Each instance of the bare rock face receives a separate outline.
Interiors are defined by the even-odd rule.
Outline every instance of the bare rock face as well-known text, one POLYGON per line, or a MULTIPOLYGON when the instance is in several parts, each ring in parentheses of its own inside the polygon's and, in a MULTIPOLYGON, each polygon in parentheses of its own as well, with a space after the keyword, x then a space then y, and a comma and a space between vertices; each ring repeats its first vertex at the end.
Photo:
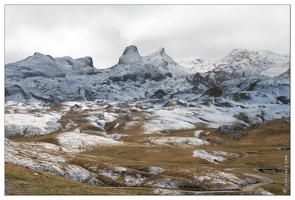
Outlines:
POLYGON ((225 134, 233 132, 237 130, 247 129, 245 128, 249 127, 245 124, 239 123, 237 123, 233 125, 224 125, 220 126, 217 130, 218 133, 222 135, 223 134, 225 134))
POLYGON ((167 93, 161 89, 159 90, 157 90, 152 97, 161 99, 162 98, 167 95, 167 93))
POLYGON ((277 100, 283 103, 284 104, 290 104, 290 98, 289 98, 285 96, 280 96, 276 98, 278 99, 277 100))
POLYGON ((233 94, 233 100, 237 101, 244 100, 248 100, 252 99, 252 97, 249 93, 245 93, 241 92, 242 93, 237 93, 233 94))
POLYGON ((88 66, 92 68, 94 68, 93 63, 93 61, 91 57, 83 57, 85 58, 80 58, 76 59, 76 61, 81 63, 82 66, 88 66))

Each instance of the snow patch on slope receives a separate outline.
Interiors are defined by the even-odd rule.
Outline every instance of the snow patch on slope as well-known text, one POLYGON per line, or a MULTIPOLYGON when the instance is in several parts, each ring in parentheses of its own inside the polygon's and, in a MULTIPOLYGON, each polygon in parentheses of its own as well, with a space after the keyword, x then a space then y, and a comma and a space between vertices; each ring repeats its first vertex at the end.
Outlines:
POLYGON ((173 137, 169 136, 171 137, 151 137, 149 138, 151 142, 152 143, 158 145, 169 146, 169 145, 186 146, 198 146, 207 145, 211 144, 207 141, 200 139, 196 138, 184 137, 173 137))
POLYGON ((230 153, 221 151, 217 151, 207 152, 203 150, 196 150, 193 152, 193 156, 196 157, 202 158, 212 163, 218 163, 222 162, 226 160, 226 157, 232 156, 234 157, 238 157, 239 155, 235 153, 230 153))
POLYGON ((179 64, 183 67, 190 70, 191 71, 195 73, 199 72, 204 73, 213 70, 215 68, 214 61, 212 61, 206 60, 202 58, 198 58, 193 60, 180 61, 179 64))
POLYGON ((28 167, 35 170, 39 170, 51 173, 57 175, 66 177, 78 182, 82 182, 92 177, 96 176, 87 170, 82 167, 68 163, 71 157, 72 156, 65 153, 70 152, 68 149, 61 147, 57 145, 39 142, 14 142, 8 139, 5 139, 5 162, 14 164, 25 167, 28 167))
POLYGON ((175 120, 150 120, 149 122, 145 123, 142 127, 145 133, 149 134, 150 133, 165 131, 181 130, 192 129, 196 127, 196 126, 186 122, 175 120))
POLYGON ((5 114, 5 136, 8 137, 19 135, 26 136, 39 136, 48 134, 53 132, 56 131, 62 127, 57 121, 61 117, 57 114, 53 113, 47 114, 43 114, 39 113, 37 114, 5 114))
POLYGON ((185 108, 176 108, 172 110, 167 110, 159 109, 153 112, 154 116, 155 114, 155 119, 149 121, 144 124, 142 128, 145 132, 146 133, 159 132, 167 130, 167 131, 178 130, 182 130, 193 129, 197 127, 193 124, 197 122, 198 122, 198 118, 196 118, 194 112, 191 111, 185 108))
POLYGON ((61 134, 57 137, 60 144, 65 147, 72 150, 74 152, 81 152, 93 149, 94 148, 100 146, 108 146, 119 145, 123 145, 123 143, 121 142, 115 141, 115 140, 99 136, 81 133, 77 130, 74 132, 66 132, 61 134))
POLYGON ((149 172, 155 174, 160 174, 164 172, 165 170, 164 169, 159 167, 152 166, 150 167, 149 168, 149 172))

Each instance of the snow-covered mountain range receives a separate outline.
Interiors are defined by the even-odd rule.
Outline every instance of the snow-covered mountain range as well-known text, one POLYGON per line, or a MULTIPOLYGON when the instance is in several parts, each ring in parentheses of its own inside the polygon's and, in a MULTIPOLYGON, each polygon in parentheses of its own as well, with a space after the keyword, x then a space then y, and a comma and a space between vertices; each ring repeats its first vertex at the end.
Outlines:
POLYGON ((122 101, 138 99, 142 99, 182 93, 203 93, 207 90, 229 80, 235 80, 239 82, 240 78, 255 77, 264 79, 268 79, 276 77, 288 71, 290 64, 290 59, 289 55, 282 55, 266 51, 255 52, 244 49, 235 49, 229 55, 214 63, 203 59, 197 59, 192 62, 179 62, 185 67, 183 67, 166 54, 164 48, 161 48, 157 51, 147 56, 141 56, 138 51, 136 46, 132 45, 125 49, 117 64, 109 69, 101 70, 94 68, 92 60, 90 57, 75 59, 69 57, 53 58, 49 55, 45 55, 37 53, 25 59, 5 66, 5 84, 6 100, 11 100, 23 102, 31 104, 41 104, 52 105, 56 103, 65 101, 86 100, 105 99, 122 101), (185 68, 190 65, 189 69, 185 68))
POLYGON ((236 71, 241 74, 234 74, 237 75, 249 76, 256 75, 263 75, 273 77, 277 76, 287 71, 290 66, 290 55, 288 54, 284 55, 275 53, 270 51, 249 51, 245 48, 238 48, 233 50, 230 54, 221 59, 217 61, 212 61, 201 58, 193 59, 195 60, 180 61, 179 64, 184 67, 195 73, 204 73, 212 71, 223 71, 229 73, 236 71))
POLYGON ((51 105, 62 101, 81 100, 92 100, 102 98, 106 98, 112 100, 124 100, 122 101, 151 97, 157 90, 162 89, 170 93, 184 90, 190 86, 186 80, 186 78, 191 72, 178 64, 166 54, 164 48, 162 48, 155 52, 147 56, 140 56, 135 46, 130 46, 126 48, 117 65, 105 70, 101 70, 94 68, 90 57, 75 59, 69 57, 53 58, 49 55, 45 55, 37 53, 25 59, 5 66, 5 82, 6 100, 12 100, 34 104, 44 104, 51 105))
MULTIPOLYGON (((267 51, 249 51, 245 49, 235 49, 231 53, 215 63, 199 60, 194 70, 190 70, 181 66, 165 53, 164 47, 147 56, 141 56, 136 46, 132 45, 126 48, 116 65, 107 69, 101 70, 94 68, 91 57, 75 59, 69 57, 53 58, 48 55, 37 53, 21 61, 5 65, 5 95, 6 101, 14 101, 36 106, 52 106, 57 103, 71 101, 95 101, 99 99, 109 102, 143 101, 158 103, 152 99, 157 99, 170 106, 179 106, 203 108, 202 113, 206 116, 205 110, 213 110, 217 107, 228 110, 230 116, 246 113, 249 117, 251 124, 282 117, 288 117, 290 113, 290 55, 282 55, 267 51), (200 67, 200 63, 204 64, 202 69, 212 69, 204 73, 195 71, 200 67), (278 111, 273 113, 273 108, 278 111)), ((209 113, 210 121, 206 122, 209 126, 216 127, 234 122, 236 118, 223 123, 215 121, 209 113)), ((203 117, 200 122, 204 122, 203 117)))
POLYGON ((150 99, 179 99, 189 102, 191 106, 199 106, 204 103, 232 107, 237 103, 282 104, 290 104, 290 55, 282 55, 267 51, 254 52, 243 49, 235 49, 231 53, 215 63, 199 60, 193 72, 181 66, 165 53, 164 47, 147 56, 140 56, 136 46, 131 45, 125 49, 117 64, 109 69, 101 70, 94 68, 91 57, 75 59, 69 57, 53 58, 48 55, 37 53, 21 61, 5 65, 5 83, 6 101, 10 100, 35 105, 53 105, 59 102, 84 100, 91 101, 98 99, 106 99, 110 101, 128 101, 150 99), (204 64, 203 69, 213 68, 205 73, 200 72, 192 73, 198 68, 200 63, 204 64))

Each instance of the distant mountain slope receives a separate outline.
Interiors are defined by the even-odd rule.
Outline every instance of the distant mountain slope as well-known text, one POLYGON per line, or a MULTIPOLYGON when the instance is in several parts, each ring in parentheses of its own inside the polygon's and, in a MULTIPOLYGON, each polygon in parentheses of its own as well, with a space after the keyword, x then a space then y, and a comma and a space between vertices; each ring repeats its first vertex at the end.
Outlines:
POLYGON ((213 70, 204 73, 198 72, 194 75, 195 90, 195 91, 199 91, 203 88, 207 88, 214 87, 220 84, 225 81, 239 78, 248 77, 259 77, 264 76, 271 77, 276 77, 286 72, 290 67, 290 55, 284 55, 278 54, 268 51, 249 51, 244 48, 242 49, 235 49, 228 55, 221 59, 217 63, 209 64, 214 66, 213 70))
POLYGON ((228 79, 237 77, 256 76, 263 76, 261 75, 272 77, 278 76, 283 73, 287 71, 290 65, 290 55, 285 55, 274 53, 270 51, 249 51, 243 47, 235 49, 228 55, 216 62, 203 59, 197 59, 189 61, 181 61, 180 65, 196 73, 216 73, 213 75, 222 76, 228 79), (222 72, 222 74, 219 73, 222 72))
POLYGON ((193 60, 180 61, 179 64, 185 68, 193 72, 194 73, 200 72, 203 73, 213 70, 215 68, 214 61, 210 61, 202 58, 198 58, 193 60))

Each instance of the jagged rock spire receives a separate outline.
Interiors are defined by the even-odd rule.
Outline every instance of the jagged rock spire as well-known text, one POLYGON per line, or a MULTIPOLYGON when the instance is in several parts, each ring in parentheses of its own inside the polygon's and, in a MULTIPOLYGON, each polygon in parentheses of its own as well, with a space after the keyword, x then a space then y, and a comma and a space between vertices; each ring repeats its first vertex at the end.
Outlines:
POLYGON ((126 47, 122 55, 119 60, 119 64, 128 64, 133 62, 138 61, 142 58, 141 57, 136 46, 135 45, 131 45, 127 47, 126 47))
POLYGON ((159 48, 157 51, 156 51, 149 55, 149 57, 158 56, 156 55, 161 55, 162 56, 166 54, 165 51, 164 47, 159 48))

